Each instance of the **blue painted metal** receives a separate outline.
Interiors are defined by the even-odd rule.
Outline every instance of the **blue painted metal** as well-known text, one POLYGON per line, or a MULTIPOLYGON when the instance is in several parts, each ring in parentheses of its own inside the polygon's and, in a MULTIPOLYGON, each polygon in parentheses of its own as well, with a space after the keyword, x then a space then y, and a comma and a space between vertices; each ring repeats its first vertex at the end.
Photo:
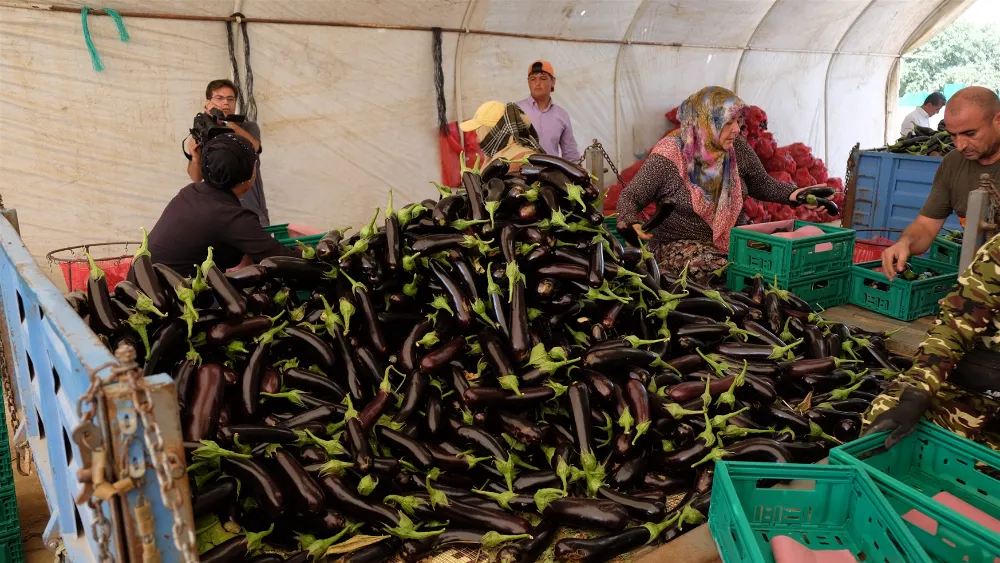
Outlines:
MULTIPOLYGON (((26 433, 51 514, 46 535, 63 539, 70 562, 96 561, 97 547, 91 536, 92 512, 87 505, 76 506, 74 498, 79 490, 76 475, 81 466, 81 453, 71 439, 73 429, 78 425, 77 402, 89 386, 89 374, 96 368, 115 359, 107 348, 72 309, 58 290, 39 268, 17 233, 7 221, 0 221, 0 304, 3 310, 3 327, 6 331, 18 401, 23 408, 26 433)), ((155 513, 158 536, 165 533, 170 537, 170 516, 161 507, 155 513)), ((160 498, 156 475, 150 472, 142 490, 147 498, 160 498)), ((159 543, 163 562, 179 561, 179 557, 172 542, 159 543)), ((113 542, 119 534, 113 533, 112 553, 117 561, 120 547, 113 542)), ((110 504, 104 503, 105 517, 113 522, 110 504)), ((107 445, 111 443, 107 427, 100 425, 107 445)), ((106 368, 99 375, 105 379, 111 374, 106 368)))
MULTIPOLYGON (((860 229, 905 229, 917 216, 930 191, 934 176, 942 158, 869 151, 860 151, 857 157, 854 210, 851 228, 860 229)), ((945 228, 961 229, 957 216, 953 214, 945 222, 945 228)), ((898 238, 898 232, 889 238, 898 238)))

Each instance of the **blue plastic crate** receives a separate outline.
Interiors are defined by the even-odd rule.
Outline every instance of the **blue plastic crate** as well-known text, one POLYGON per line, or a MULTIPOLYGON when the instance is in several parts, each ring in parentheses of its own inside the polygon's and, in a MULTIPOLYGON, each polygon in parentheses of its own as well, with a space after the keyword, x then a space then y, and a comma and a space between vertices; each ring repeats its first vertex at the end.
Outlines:
POLYGON ((713 489, 713 496, 709 514, 709 527, 724 563, 774 563, 771 542, 777 536, 786 536, 813 550, 848 550, 860 561, 899 563, 923 562, 929 559, 904 524, 882 497, 875 485, 864 471, 852 467, 744 462, 717 462, 713 489), (774 479, 795 481, 789 486, 771 486, 774 479))

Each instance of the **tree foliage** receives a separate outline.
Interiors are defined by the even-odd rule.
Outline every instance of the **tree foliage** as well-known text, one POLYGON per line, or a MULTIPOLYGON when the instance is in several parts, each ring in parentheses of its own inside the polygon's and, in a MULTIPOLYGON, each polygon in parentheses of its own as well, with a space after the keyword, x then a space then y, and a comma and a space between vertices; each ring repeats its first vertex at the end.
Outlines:
POLYGON ((985 86, 995 90, 1000 89, 1000 27, 994 24, 978 25, 973 22, 958 20, 903 60, 900 76, 900 95, 911 92, 940 90, 945 84, 953 83, 985 86))

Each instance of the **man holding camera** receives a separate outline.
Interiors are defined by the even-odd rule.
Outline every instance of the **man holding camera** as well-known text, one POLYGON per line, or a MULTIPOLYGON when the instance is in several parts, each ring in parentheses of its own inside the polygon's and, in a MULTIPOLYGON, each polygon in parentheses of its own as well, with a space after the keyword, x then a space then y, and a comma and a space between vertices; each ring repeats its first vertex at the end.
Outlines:
MULTIPOLYGON (((218 127, 227 127, 240 136, 250 141, 257 154, 261 152, 259 127, 255 122, 247 121, 241 116, 235 115, 237 95, 235 83, 227 79, 218 79, 210 82, 206 88, 206 101, 203 113, 196 118, 196 126, 192 133, 198 128, 198 118, 205 116, 214 117, 218 127)), ((256 214, 262 226, 268 226, 270 222, 258 162, 257 161, 255 179, 251 187, 241 199, 242 206, 256 214)), ((187 172, 193 182, 203 182, 201 167, 201 145, 194 134, 186 141, 186 152, 190 155, 187 172)))

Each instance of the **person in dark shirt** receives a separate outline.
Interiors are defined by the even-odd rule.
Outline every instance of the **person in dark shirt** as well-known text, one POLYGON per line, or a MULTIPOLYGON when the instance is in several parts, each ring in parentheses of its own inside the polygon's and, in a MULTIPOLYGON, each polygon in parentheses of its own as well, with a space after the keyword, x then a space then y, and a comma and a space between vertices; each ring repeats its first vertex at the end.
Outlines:
POLYGON ((196 266, 205 260, 209 247, 213 247, 214 259, 220 269, 225 270, 239 265, 247 255, 256 263, 267 257, 283 255, 298 256, 300 251, 283 246, 264 230, 255 212, 241 205, 240 198, 253 186, 256 175, 257 154, 251 142, 235 133, 224 133, 213 138, 201 147, 201 174, 203 181, 190 184, 179 191, 166 207, 149 235, 149 249, 153 262, 168 265, 182 275, 193 276, 196 266))

